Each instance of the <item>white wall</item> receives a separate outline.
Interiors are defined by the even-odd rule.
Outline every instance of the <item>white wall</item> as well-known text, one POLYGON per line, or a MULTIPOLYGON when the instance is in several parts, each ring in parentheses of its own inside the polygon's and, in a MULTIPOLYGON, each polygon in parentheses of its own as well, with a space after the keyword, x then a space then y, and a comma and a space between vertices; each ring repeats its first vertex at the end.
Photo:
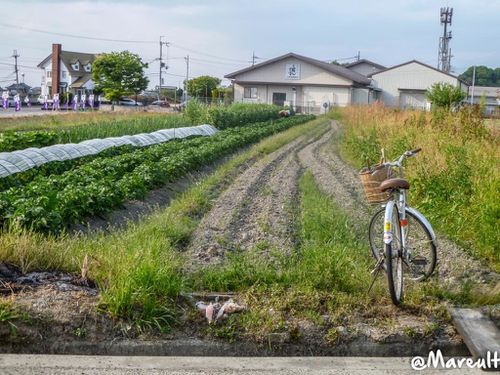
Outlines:
POLYGON ((399 89, 427 90, 433 84, 439 82, 449 83, 455 86, 460 86, 458 79, 415 62, 393 69, 374 74, 372 77, 374 85, 382 89, 381 99, 387 106, 399 106, 400 102, 400 93, 399 89))

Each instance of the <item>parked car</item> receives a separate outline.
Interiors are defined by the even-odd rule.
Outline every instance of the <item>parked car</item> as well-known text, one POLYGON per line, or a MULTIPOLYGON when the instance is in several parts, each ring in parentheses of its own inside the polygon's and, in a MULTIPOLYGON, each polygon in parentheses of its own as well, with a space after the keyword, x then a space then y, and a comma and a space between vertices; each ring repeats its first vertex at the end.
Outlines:
MULTIPOLYGON (((37 100, 39 104, 44 104, 44 96, 42 95, 40 95, 37 100)), ((47 101, 47 103, 52 104, 53 102, 52 98, 48 98, 47 101)))
POLYGON ((154 106, 158 106, 164 108, 170 108, 170 104, 165 100, 155 100, 157 101, 153 101, 150 105, 154 106))
POLYGON ((142 102, 138 102, 130 98, 122 98, 118 101, 118 105, 129 106, 143 106, 143 104, 142 102))

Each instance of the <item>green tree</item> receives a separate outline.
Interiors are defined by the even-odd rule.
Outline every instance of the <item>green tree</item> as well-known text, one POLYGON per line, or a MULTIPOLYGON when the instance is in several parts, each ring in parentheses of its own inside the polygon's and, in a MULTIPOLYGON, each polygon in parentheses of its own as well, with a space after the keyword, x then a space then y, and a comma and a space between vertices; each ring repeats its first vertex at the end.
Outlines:
MULTIPOLYGON (((476 86, 487 86, 500 87, 500 68, 495 69, 484 66, 476 66, 475 83, 476 86)), ((473 73, 474 67, 469 67, 466 71, 459 76, 459 78, 468 82, 472 85, 473 73)))
POLYGON ((96 91, 102 91, 106 98, 114 102, 118 101, 121 97, 133 94, 137 94, 146 89, 149 81, 145 75, 144 70, 148 65, 142 61, 139 56, 128 51, 103 54, 97 57, 93 64, 92 71, 92 78, 96 87, 96 91))
POLYGON ((464 99, 465 99, 467 94, 460 88, 448 83, 439 82, 432 85, 427 91, 426 96, 433 106, 442 108, 451 109, 455 107, 464 99))
POLYGON ((207 98, 212 97, 212 91, 216 89, 220 85, 221 81, 219 78, 208 76, 201 76, 187 81, 187 90, 189 95, 197 98, 201 97, 205 97, 207 98))

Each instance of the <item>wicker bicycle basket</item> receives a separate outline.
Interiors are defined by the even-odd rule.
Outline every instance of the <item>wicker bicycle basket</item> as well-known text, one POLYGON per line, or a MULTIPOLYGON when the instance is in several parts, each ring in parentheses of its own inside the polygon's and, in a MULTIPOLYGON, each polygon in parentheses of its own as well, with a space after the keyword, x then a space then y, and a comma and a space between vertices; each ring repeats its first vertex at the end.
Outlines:
POLYGON ((363 186, 368 203, 372 204, 386 202, 390 197, 389 193, 380 191, 380 184, 387 179, 392 178, 393 172, 391 168, 387 166, 381 165, 376 166, 369 169, 365 168, 359 173, 361 182, 363 186))

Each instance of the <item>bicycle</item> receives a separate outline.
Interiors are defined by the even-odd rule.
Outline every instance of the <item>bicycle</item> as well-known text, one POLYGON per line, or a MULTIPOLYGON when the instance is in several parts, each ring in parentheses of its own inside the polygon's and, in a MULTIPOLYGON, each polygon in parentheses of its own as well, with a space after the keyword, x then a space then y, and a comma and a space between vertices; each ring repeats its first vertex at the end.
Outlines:
POLYGON ((403 176, 403 162, 408 158, 415 156, 421 149, 404 152, 399 158, 392 162, 386 162, 382 151, 382 161, 377 167, 367 172, 362 172, 365 176, 362 180, 369 203, 382 203, 382 207, 371 218, 369 228, 369 241, 372 254, 377 262, 373 271, 374 275, 374 280, 382 268, 387 274, 388 286, 392 302, 396 305, 400 304, 403 298, 403 273, 407 273, 412 281, 423 281, 431 276, 436 266, 437 258, 437 243, 436 236, 431 225, 424 215, 414 208, 407 205, 406 194, 410 187, 409 182, 403 176), (398 171, 399 177, 395 178, 393 174, 396 167, 398 171), (378 184, 378 192, 373 191, 378 184))

